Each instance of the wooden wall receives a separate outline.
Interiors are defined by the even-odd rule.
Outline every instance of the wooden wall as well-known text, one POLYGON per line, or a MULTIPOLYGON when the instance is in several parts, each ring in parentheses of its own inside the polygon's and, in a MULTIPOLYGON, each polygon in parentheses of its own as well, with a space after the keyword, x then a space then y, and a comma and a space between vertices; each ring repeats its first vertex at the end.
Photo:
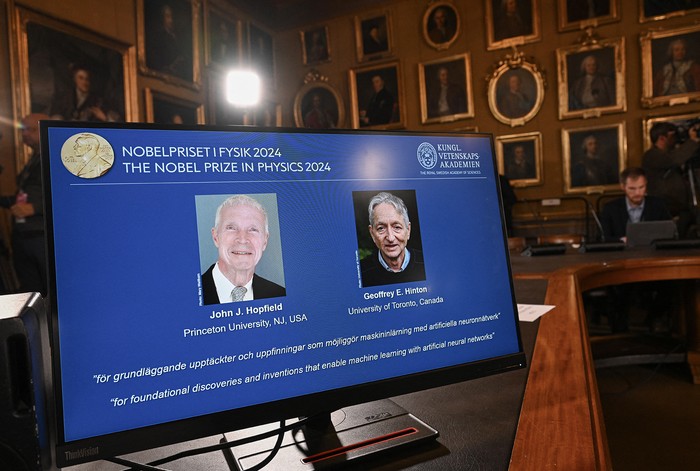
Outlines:
MULTIPOLYGON (((251 16, 247 2, 201 1, 199 51, 201 87, 194 88, 135 71, 135 120, 145 121, 145 94, 147 90, 179 97, 187 101, 204 105, 207 124, 212 122, 213 91, 220 73, 205 64, 204 17, 210 4, 240 20, 245 27, 251 21, 273 34, 275 74, 273 84, 266 92, 266 100, 278 105, 282 126, 294 126, 294 102, 307 74, 313 70, 321 74, 343 100, 346 112, 345 127, 349 127, 352 106, 348 72, 368 64, 359 62, 356 52, 354 17, 388 13, 393 26, 393 56, 375 64, 399 62, 402 74, 405 129, 446 131, 474 127, 497 136, 534 132, 542 133, 543 174, 541 184, 516 189, 517 197, 529 199, 564 197, 561 130, 622 123, 626 132, 626 159, 628 165, 639 165, 644 147, 642 122, 650 117, 698 113, 700 106, 697 102, 649 109, 642 106, 642 54, 639 36, 653 29, 673 29, 698 23, 700 19, 697 10, 688 15, 667 18, 655 21, 640 21, 640 0, 620 0, 619 21, 598 26, 593 31, 602 39, 624 38, 626 110, 591 118, 558 119, 557 49, 574 45, 582 34, 580 30, 559 32, 557 2, 546 0, 537 1, 542 40, 517 47, 542 70, 546 81, 543 104, 537 115, 523 126, 512 127, 496 120, 489 109, 486 78, 495 66, 511 49, 487 50, 486 7, 482 0, 455 0, 451 2, 461 17, 461 31, 454 43, 446 50, 437 50, 425 41, 422 32, 422 20, 429 5, 428 1, 390 0, 358 3, 363 8, 347 16, 347 4, 342 8, 343 16, 334 16, 304 24, 302 15, 295 15, 295 26, 278 26, 286 23, 278 18, 274 22, 264 15, 251 16), (470 52, 475 117, 447 123, 421 124, 419 64, 460 54, 470 52), (313 66, 303 65, 300 31, 324 25, 329 31, 331 61, 313 66)), ((13 190, 13 178, 18 166, 14 150, 17 137, 12 123, 26 111, 18 101, 19 90, 28 84, 18 82, 11 68, 17 65, 18 36, 13 20, 16 9, 25 9, 131 47, 138 53, 139 35, 137 20, 138 0, 105 0, 98 2, 79 0, 5 0, 0 15, 0 25, 7 33, 0 41, 0 128, 4 136, 0 144, 0 164, 6 168, 0 179, 3 194, 13 190)), ((546 210, 569 217, 576 210, 564 204, 546 210)), ((521 209, 521 219, 527 220, 532 210, 521 209)), ((588 199, 594 203, 598 195, 589 195, 588 199)))

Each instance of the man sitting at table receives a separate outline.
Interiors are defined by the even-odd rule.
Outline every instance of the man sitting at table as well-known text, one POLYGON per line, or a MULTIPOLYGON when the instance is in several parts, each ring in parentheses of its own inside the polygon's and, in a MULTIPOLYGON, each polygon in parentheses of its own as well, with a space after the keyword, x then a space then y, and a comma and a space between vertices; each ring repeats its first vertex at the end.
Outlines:
MULTIPOLYGON (((668 220, 672 219, 664 201, 660 198, 646 195, 647 178, 644 170, 639 167, 629 167, 621 172, 619 180, 625 196, 611 201, 604 206, 601 217, 605 241, 626 241, 626 228, 628 222, 668 220)), ((652 332, 658 332, 664 330, 663 324, 669 323, 670 306, 668 301, 671 297, 673 286, 666 283, 656 281, 613 286, 608 291, 612 305, 608 316, 612 333, 628 331, 629 309, 646 311, 645 322, 652 332)))
POLYGON ((604 206, 601 216, 601 222, 603 229, 603 235, 606 241, 614 241, 621 240, 626 242, 626 228, 628 222, 671 220, 671 216, 663 200, 659 198, 646 195, 647 179, 645 171, 639 167, 629 167, 620 173, 620 185, 626 195, 609 202, 604 206))

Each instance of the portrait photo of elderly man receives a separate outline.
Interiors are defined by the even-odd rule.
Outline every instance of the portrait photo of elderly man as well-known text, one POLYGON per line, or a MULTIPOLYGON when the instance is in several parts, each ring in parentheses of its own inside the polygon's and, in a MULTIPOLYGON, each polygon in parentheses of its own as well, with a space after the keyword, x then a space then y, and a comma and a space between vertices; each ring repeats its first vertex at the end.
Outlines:
POLYGON ((426 280, 424 261, 419 238, 412 239, 412 226, 407 206, 402 198, 392 193, 382 191, 371 197, 367 206, 369 224, 366 227, 375 248, 359 262, 363 287, 367 287, 406 282, 421 281, 426 280))
POLYGON ((285 287, 258 275, 256 271, 266 249, 270 238, 268 214, 264 206, 251 196, 239 194, 230 196, 219 205, 216 211, 214 226, 211 230, 211 238, 218 254, 217 260, 201 276, 203 305, 227 303, 279 297, 287 295, 285 287))

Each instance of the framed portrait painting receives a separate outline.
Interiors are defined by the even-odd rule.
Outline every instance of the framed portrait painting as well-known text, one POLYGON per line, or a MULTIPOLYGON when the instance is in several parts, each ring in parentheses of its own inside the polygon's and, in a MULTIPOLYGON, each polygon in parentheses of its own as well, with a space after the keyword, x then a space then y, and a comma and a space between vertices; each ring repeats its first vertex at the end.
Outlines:
POLYGON ((650 131, 655 124, 668 122, 676 126, 676 140, 678 144, 684 142, 689 138, 688 131, 691 127, 700 123, 700 112, 679 115, 654 117, 648 118, 643 121, 643 141, 644 145, 643 149, 646 151, 653 146, 650 135, 650 131))
POLYGON ((671 30, 654 30, 643 33, 640 39, 642 56, 642 105, 649 107, 668 105, 685 104, 693 101, 700 100, 700 23, 671 30))
POLYGON ((363 16, 356 16, 354 20, 357 58, 359 62, 371 61, 390 57, 393 53, 392 23, 391 16, 389 11, 373 12, 363 16))
POLYGON ((253 23, 248 23, 248 46, 249 60, 252 67, 260 74, 262 82, 268 87, 273 88, 275 82, 274 71, 274 44, 272 34, 253 23))
POLYGON ((515 56, 507 55, 505 60, 499 62, 494 68, 493 72, 488 79, 488 101, 491 112, 497 120, 513 127, 523 125, 532 119, 540 110, 544 97, 545 82, 544 77, 535 64, 525 59, 522 54, 518 52, 515 56))
POLYGON ((349 75, 352 109, 352 128, 396 129, 405 127, 402 78, 400 67, 398 62, 380 64, 350 70, 349 75))
POLYGON ((619 174, 626 165, 626 136, 624 123, 617 124, 562 130, 562 141, 565 193, 581 193, 588 194, 619 190, 619 174))
POLYGON ((232 13, 217 7, 211 1, 206 4, 207 8, 205 15, 205 39, 206 65, 229 66, 234 66, 240 64, 242 57, 242 22, 232 13))
POLYGON ((222 84, 225 82, 223 73, 221 71, 213 70, 209 74, 209 85, 207 88, 208 94, 207 109, 209 118, 207 122, 220 126, 250 124, 250 111, 244 108, 234 106, 227 101, 224 86, 216 86, 216 84, 222 84))
POLYGON ((205 124, 204 105, 193 102, 190 102, 177 97, 154 91, 149 88, 145 88, 144 92, 146 116, 146 121, 150 123, 167 124, 171 124, 176 125, 181 124, 188 125, 205 124))
POLYGON ((302 50, 302 61, 304 65, 313 65, 330 61, 331 57, 331 53, 328 28, 326 25, 305 30, 300 31, 300 35, 302 50))
POLYGON ((559 119, 579 117, 588 118, 610 113, 626 111, 625 74, 625 45, 624 38, 610 40, 603 40, 587 45, 578 45, 557 49, 559 100, 559 119))
POLYGON ((589 27, 595 27, 620 20, 619 7, 620 0, 589 0, 585 1, 577 0, 558 0, 559 31, 579 30, 589 27))
POLYGON ((541 33, 539 7, 539 0, 485 0, 486 12, 487 50, 500 49, 533 42, 541 40, 541 33))
POLYGON ((448 1, 438 1, 430 3, 424 14, 422 22, 422 30, 425 41, 432 47, 438 50, 443 50, 448 48, 452 45, 459 35, 461 31, 461 23, 459 13, 455 5, 448 1))
POLYGON ((682 16, 693 13, 700 13, 700 0, 639 0, 640 22, 663 20, 673 17, 682 16))
POLYGON ((345 120, 345 108, 340 94, 331 86, 324 81, 310 81, 303 86, 296 95, 294 103, 294 116, 296 126, 312 129, 330 129, 343 127, 345 120))
POLYGON ((419 64, 419 73, 421 108, 421 123, 431 123, 447 122, 474 117, 474 111, 472 93, 470 55, 466 53, 419 64))
POLYGON ((154 76, 169 81, 198 88, 200 84, 199 51, 199 22, 200 0, 137 0, 137 20, 139 35, 139 69, 144 74, 154 76))
POLYGON ((507 177, 513 187, 525 187, 538 185, 542 183, 542 136, 540 132, 527 133, 496 137, 496 156, 499 173, 507 177))
POLYGON ((271 101, 264 101, 258 105, 255 109, 251 110, 251 113, 248 124, 261 127, 278 127, 282 126, 281 105, 271 101))
MULTIPOLYGON (((32 113, 44 113, 55 119, 99 122, 138 121, 138 98, 136 94, 136 51, 134 47, 110 40, 75 26, 69 25, 19 7, 13 10, 16 35, 13 39, 16 52, 12 72, 13 88, 15 92, 15 116, 20 117, 32 113)), ((22 168, 27 158, 23 146, 17 146, 17 168, 22 168)), ((17 142, 21 142, 18 129, 17 142)))

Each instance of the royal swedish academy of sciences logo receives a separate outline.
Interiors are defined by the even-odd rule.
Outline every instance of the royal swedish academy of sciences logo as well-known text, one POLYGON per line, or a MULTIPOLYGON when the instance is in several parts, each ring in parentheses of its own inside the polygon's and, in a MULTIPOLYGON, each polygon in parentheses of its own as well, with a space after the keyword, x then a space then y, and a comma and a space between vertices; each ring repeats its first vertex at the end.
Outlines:
POLYGON ((417 152, 417 156, 418 160, 422 167, 428 170, 432 169, 436 165, 438 158, 437 151, 430 143, 424 142, 419 145, 417 152))

